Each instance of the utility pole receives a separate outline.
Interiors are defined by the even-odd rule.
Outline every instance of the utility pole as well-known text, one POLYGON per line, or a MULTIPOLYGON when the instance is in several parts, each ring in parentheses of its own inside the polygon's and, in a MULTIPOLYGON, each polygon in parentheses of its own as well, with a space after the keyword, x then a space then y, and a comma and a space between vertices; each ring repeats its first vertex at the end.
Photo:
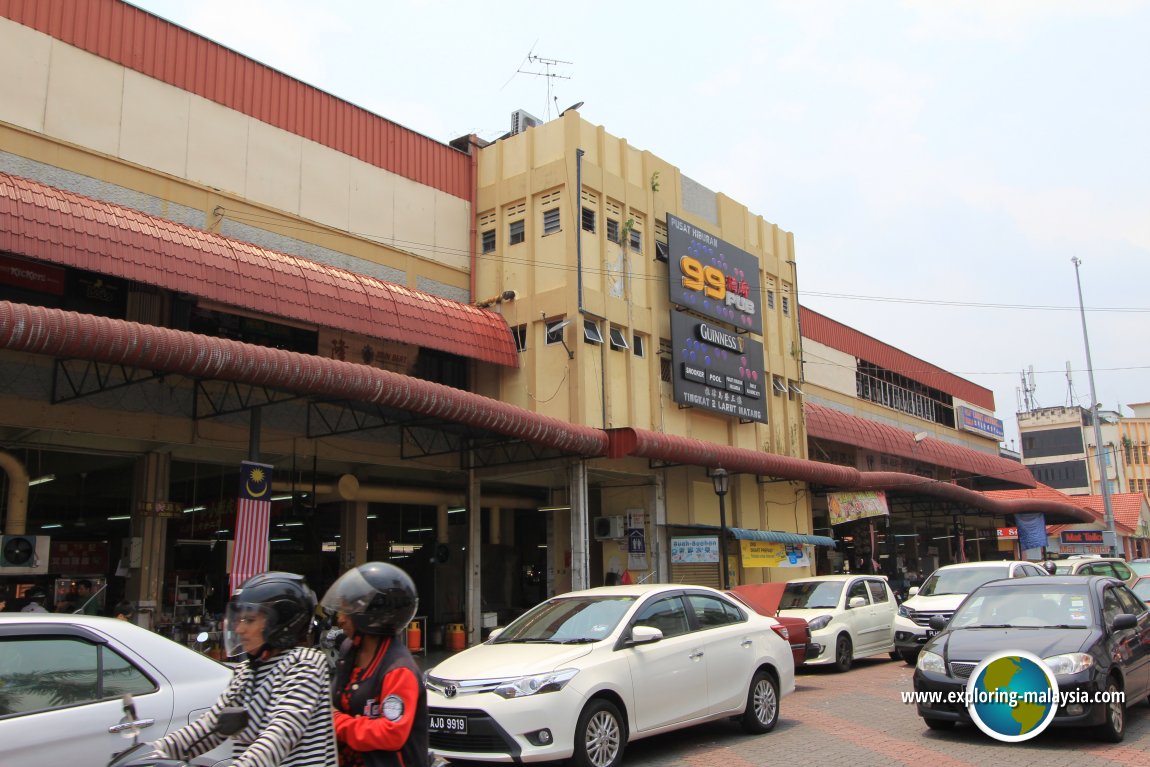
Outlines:
POLYGON ((1076 257, 1071 257, 1075 268, 1083 337, 1085 347, 1091 403, 1091 411, 1096 449, 1096 462, 1100 479, 1104 511, 1104 522, 1110 536, 1109 540, 1110 556, 1116 556, 1117 533, 1115 528, 1108 477, 1103 452, 1103 446, 1099 410, 1100 403, 1097 398, 1084 308, 1079 270, 1081 260, 1076 257))

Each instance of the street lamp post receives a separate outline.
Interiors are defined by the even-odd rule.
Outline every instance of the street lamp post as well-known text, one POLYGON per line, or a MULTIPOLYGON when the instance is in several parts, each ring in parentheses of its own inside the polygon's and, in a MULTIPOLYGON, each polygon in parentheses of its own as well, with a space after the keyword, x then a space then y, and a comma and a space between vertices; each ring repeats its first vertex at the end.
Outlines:
POLYGON ((724 591, 729 589, 727 543, 727 530, 725 510, 725 496, 729 490, 729 474, 724 468, 716 468, 711 474, 714 489, 719 501, 720 531, 720 563, 721 585, 724 591))
POLYGON ((1100 404, 1097 398, 1082 293, 1081 281, 1079 275, 1080 259, 1073 257, 1072 259, 1075 269, 1083 337, 1085 347, 1091 402, 1091 414, 1096 450, 1095 456, 1097 469, 1100 479, 1100 487, 1104 511, 1104 523, 1108 532, 1108 543, 1111 557, 1116 554, 1117 532, 1114 520, 1108 474, 1104 456, 1099 412, 1100 404))

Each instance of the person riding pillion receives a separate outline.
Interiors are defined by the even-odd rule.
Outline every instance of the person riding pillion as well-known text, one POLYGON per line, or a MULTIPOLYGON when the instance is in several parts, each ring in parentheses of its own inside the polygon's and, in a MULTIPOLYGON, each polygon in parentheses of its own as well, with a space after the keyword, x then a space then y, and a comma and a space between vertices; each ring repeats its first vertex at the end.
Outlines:
POLYGON ((233 767, 337 767, 338 759, 330 706, 330 673, 327 659, 319 650, 303 646, 311 628, 317 598, 302 576, 284 572, 266 572, 249 578, 235 592, 225 609, 224 644, 228 656, 245 655, 230 684, 210 710, 194 722, 154 743, 156 750, 167 757, 188 760, 221 744, 227 736, 215 732, 220 712, 225 707, 244 707, 249 713, 249 725, 232 736, 237 746, 233 767))
POLYGON ((328 590, 320 604, 335 616, 346 636, 337 658, 332 700, 341 767, 429 767, 427 698, 420 669, 400 636, 417 611, 418 599, 413 581, 402 569, 388 563, 370 562, 345 572, 328 590))

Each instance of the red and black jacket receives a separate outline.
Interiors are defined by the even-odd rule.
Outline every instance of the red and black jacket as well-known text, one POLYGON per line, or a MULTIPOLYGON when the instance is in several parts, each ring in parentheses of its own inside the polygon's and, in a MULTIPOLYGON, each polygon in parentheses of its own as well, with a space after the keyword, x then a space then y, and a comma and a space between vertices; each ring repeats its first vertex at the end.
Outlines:
POLYGON ((384 638, 370 663, 364 668, 353 667, 360 637, 344 642, 337 662, 333 691, 334 720, 341 767, 429 767, 428 719, 427 700, 421 672, 406 647, 392 638, 384 638))

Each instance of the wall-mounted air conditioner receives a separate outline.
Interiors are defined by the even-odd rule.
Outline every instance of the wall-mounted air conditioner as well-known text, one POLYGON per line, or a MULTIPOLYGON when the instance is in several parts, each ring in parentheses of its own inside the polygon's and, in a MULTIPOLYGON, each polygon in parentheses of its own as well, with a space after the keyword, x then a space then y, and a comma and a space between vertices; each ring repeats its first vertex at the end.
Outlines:
POLYGON ((50 537, 42 535, 4 535, 0 540, 0 575, 26 575, 47 573, 49 565, 50 537))
POLYGON ((598 517, 593 520, 594 530, 594 536, 596 540, 615 540, 625 538, 625 530, 624 517, 621 515, 612 516, 598 517))

